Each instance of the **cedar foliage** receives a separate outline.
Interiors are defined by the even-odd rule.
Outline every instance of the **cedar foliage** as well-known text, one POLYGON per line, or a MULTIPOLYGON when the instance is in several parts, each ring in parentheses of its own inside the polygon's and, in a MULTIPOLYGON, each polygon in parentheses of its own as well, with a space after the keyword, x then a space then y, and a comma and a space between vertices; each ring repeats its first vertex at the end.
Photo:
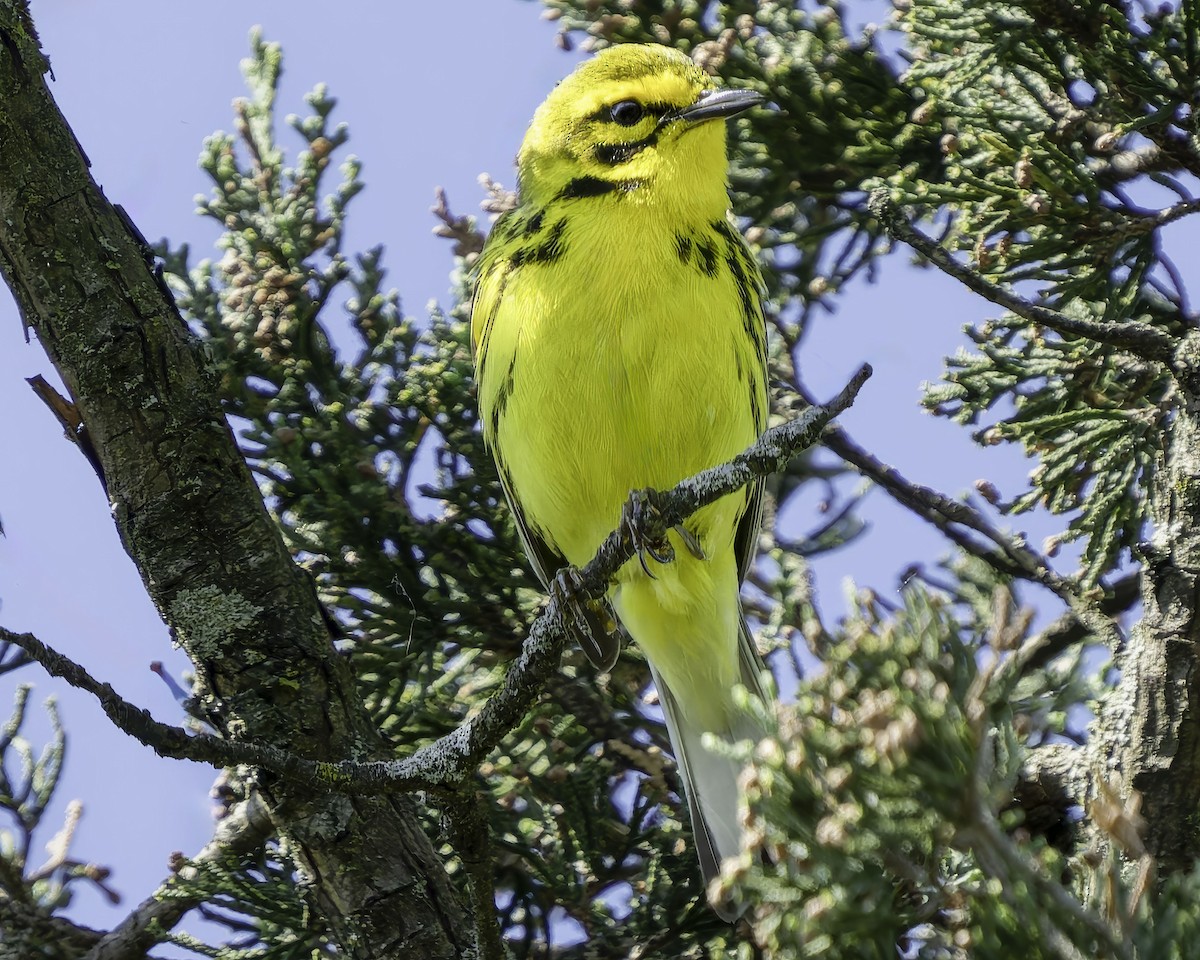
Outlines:
MULTIPOLYGON (((1148 598, 1191 541, 1191 382, 1177 367, 1086 336, 1065 335, 998 308, 926 392, 928 410, 970 427, 981 444, 1019 443, 1034 463, 1027 488, 995 508, 1008 516, 1042 505, 1063 518, 1058 541, 1080 540, 1081 565, 1061 579, 1066 619, 1034 634, 1021 582, 1037 578, 977 531, 961 532, 938 577, 914 578, 895 608, 863 593, 844 623, 823 622, 805 558, 859 534, 854 498, 838 480, 853 468, 827 453, 801 459, 770 485, 777 508, 807 485, 821 484, 837 502, 828 521, 804 534, 768 531, 746 600, 776 672, 795 671, 792 645, 806 645, 823 666, 771 720, 774 736, 746 748, 749 851, 731 875, 751 905, 750 932, 730 930, 703 906, 666 740, 640 655, 628 648, 611 674, 598 677, 574 650, 538 705, 477 773, 490 818, 499 924, 515 957, 584 957, 1184 957, 1194 955, 1200 885, 1191 826, 1169 835, 1139 815, 1134 788, 1166 815, 1129 746, 1129 695, 1115 671, 1083 672, 1083 649, 1106 640, 1070 618, 1088 605, 1119 617, 1137 595, 1116 585, 1140 576, 1148 598), (1039 756, 1068 771, 1054 787, 1038 780, 1039 756), (1088 730, 1068 718, 1082 704, 1100 719, 1088 730)), ((732 189, 771 290, 777 416, 796 410, 804 329, 894 246, 867 203, 876 190, 978 276, 1072 317, 1115 325, 1140 320, 1187 344, 1195 320, 1163 230, 1200 206, 1193 198, 1200 160, 1192 103, 1200 80, 1200 5, 906 0, 857 33, 839 3, 546 0, 564 43, 662 42, 679 46, 728 83, 762 90, 778 108, 739 120, 732 189)), ((498 685, 543 597, 527 568, 474 419, 468 320, 471 268, 488 223, 442 209, 443 235, 454 241, 456 307, 424 318, 406 314, 385 283, 382 249, 344 250, 344 220, 363 184, 352 160, 334 169, 348 137, 324 88, 313 91, 290 139, 279 135, 274 99, 283 55, 256 35, 233 134, 209 137, 201 160, 215 187, 200 212, 222 223, 221 257, 193 264, 188 248, 160 248, 180 306, 211 349, 226 410, 287 542, 337 622, 364 701, 400 757, 450 731, 498 685)), ((307 911, 284 848, 273 843, 248 859, 208 865, 188 881, 231 931, 224 948, 164 930, 161 937, 211 956, 336 956, 322 920, 307 911)), ((73 884, 105 881, 64 856, 48 873, 29 866, 28 846, 57 778, 60 739, 37 761, 20 734, 24 697, 1 737, 0 801, 14 821, 0 844, 0 891, 50 918, 66 904, 73 884)), ((1194 636, 1192 609, 1148 601, 1125 639, 1194 636)), ((425 825, 456 877, 464 873, 436 807, 425 825)), ((76 956, 30 927, 23 944, 37 956, 76 956)), ((1196 779, 1186 756, 1166 776, 1196 779)))

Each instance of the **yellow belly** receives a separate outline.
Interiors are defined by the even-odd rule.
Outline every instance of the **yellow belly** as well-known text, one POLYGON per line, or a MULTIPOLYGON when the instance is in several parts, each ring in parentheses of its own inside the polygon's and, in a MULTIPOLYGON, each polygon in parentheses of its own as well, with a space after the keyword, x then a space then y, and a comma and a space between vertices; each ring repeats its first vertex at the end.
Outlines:
MULTIPOLYGON (((485 423, 490 421, 485 399, 496 392, 486 378, 507 375, 511 382, 492 440, 500 452, 527 520, 574 565, 586 563, 617 522, 630 490, 643 487, 666 488, 741 451, 756 438, 751 381, 755 362, 754 345, 746 340, 736 289, 679 261, 670 234, 657 251, 647 241, 601 259, 575 236, 560 261, 513 275, 492 326, 481 396, 485 423)), ((703 536, 705 549, 718 549, 732 536, 746 497, 740 494, 703 510, 690 525, 703 536)))
MULTIPOLYGON (((516 271, 509 277, 490 329, 480 391, 481 415, 527 522, 574 566, 584 565, 616 525, 631 489, 668 489, 685 477, 735 456, 757 438, 756 405, 763 410, 765 387, 755 343, 748 337, 738 288, 726 270, 712 276, 680 259, 672 231, 634 231, 619 249, 582 226, 564 238, 564 253, 554 262, 516 271)), ((729 691, 738 680, 738 577, 732 542, 748 496, 742 490, 699 511, 686 524, 699 538, 707 558, 699 561, 672 535, 677 561, 664 566, 651 563, 655 578, 647 578, 636 561, 625 564, 611 593, 617 615, 672 689, 687 693, 685 711, 705 730, 725 729, 732 708, 729 691)))

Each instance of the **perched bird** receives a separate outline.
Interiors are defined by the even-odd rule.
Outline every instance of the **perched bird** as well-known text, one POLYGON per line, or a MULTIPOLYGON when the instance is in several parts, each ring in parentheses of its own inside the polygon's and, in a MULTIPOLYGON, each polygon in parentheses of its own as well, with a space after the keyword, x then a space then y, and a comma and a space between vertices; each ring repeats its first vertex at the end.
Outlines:
MULTIPOLYGON (((757 92, 718 89, 714 80, 678 50, 652 45, 618 45, 596 55, 558 85, 536 112, 518 154, 518 205, 497 221, 481 256, 472 317, 481 422, 531 564, 548 586, 562 567, 586 565, 606 536, 623 523, 623 507, 633 489, 663 489, 741 452, 764 431, 768 414, 765 331, 759 270, 729 215, 725 119, 762 101, 757 92)), ((607 594, 612 612, 649 660, 687 798, 704 878, 716 876, 722 858, 739 853, 737 763, 702 746, 706 731, 728 740, 762 736, 755 719, 736 705, 732 691, 739 682, 761 697, 760 660, 742 614, 738 589, 753 559, 761 513, 761 483, 706 506, 656 544, 639 544, 638 558, 623 565, 607 594)), ((619 632, 595 605, 582 611, 578 633, 589 658, 604 670, 619 653, 619 632)), ((736 915, 728 904, 713 904, 724 917, 736 915)))

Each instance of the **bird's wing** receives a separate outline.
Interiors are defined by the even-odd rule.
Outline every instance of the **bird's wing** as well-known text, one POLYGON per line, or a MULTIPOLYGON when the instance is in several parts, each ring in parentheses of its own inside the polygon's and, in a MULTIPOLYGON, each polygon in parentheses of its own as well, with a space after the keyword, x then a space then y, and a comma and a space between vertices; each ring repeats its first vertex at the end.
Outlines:
POLYGON ((514 268, 507 255, 509 246, 505 241, 511 236, 512 210, 499 218, 493 226, 476 266, 477 271, 472 291, 471 338, 477 369, 481 367, 486 357, 489 333, 510 275, 514 268))
POLYGON ((558 570, 568 565, 566 559, 526 522, 520 502, 513 493, 506 471, 502 466, 499 471, 502 488, 514 519, 520 541, 535 574, 544 587, 549 587, 558 570))
POLYGON ((739 523, 735 536, 734 547, 737 564, 739 583, 744 580, 753 564, 757 551, 763 509, 765 478, 758 478, 748 487, 748 503, 739 523))
MULTIPOLYGON (((751 324, 753 333, 757 338, 756 351, 760 361, 764 403, 756 412, 756 431, 759 435, 766 429, 769 404, 766 386, 769 378, 766 337, 767 331, 763 303, 766 293, 765 284, 753 252, 731 219, 728 232, 731 260, 735 265, 735 280, 745 290, 747 308, 757 314, 756 322, 751 324)), ((747 505, 735 534, 735 555, 738 565, 739 582, 745 579, 756 556, 764 502, 765 478, 759 477, 749 485, 747 505)))
MULTIPOLYGON (((471 332, 478 372, 486 361, 489 336, 506 286, 517 267, 509 256, 512 247, 507 243, 520 223, 517 212, 513 211, 501 217, 493 227, 493 232, 481 255, 472 303, 471 332)), ((576 606, 573 632, 588 660, 600 670, 611 670, 620 652, 622 637, 606 601, 581 601, 576 606)), ((549 588, 559 570, 569 565, 565 557, 542 536, 526 519, 519 499, 515 494, 502 457, 493 446, 502 488, 513 516, 520 540, 534 572, 543 585, 549 588)), ((492 424, 493 442, 498 420, 492 424)))

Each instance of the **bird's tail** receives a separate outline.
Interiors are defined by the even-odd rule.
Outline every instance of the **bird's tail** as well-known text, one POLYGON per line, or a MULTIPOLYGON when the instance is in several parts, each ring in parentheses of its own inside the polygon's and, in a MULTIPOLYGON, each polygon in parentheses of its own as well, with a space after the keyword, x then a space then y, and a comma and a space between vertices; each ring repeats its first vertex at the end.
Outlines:
MULTIPOLYGON (((699 861, 706 884, 718 875, 722 859, 741 852, 741 831, 738 818, 740 762, 707 749, 701 744, 705 731, 686 718, 672 692, 651 664, 652 671, 688 804, 699 861)), ((760 675, 766 668, 756 649, 745 620, 741 616, 739 628, 739 660, 742 684, 753 694, 764 700, 768 698, 760 675)), ((760 740, 765 731, 754 715, 736 710, 730 730, 713 732, 732 742, 744 739, 760 740)), ((727 921, 735 920, 741 913, 729 904, 713 903, 715 911, 727 921)))

